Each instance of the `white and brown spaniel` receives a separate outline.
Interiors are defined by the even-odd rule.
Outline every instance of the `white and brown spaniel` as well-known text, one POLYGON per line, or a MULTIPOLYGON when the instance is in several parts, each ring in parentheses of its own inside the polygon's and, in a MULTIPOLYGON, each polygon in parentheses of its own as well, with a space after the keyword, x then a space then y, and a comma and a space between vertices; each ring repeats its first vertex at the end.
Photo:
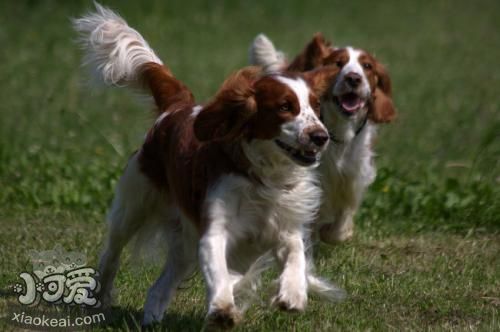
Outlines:
POLYGON ((143 229, 166 232, 169 250, 165 268, 148 293, 144 309, 143 325, 161 321, 166 307, 181 282, 199 265, 206 283, 208 308, 207 323, 225 327, 234 325, 242 315, 235 303, 235 293, 245 279, 246 273, 268 252, 272 253, 281 268, 278 291, 272 303, 285 310, 304 310, 309 290, 331 297, 341 296, 342 291, 314 276, 305 255, 308 223, 312 222, 319 207, 321 191, 316 181, 313 171, 328 143, 328 132, 319 119, 319 104, 313 89, 320 91, 340 71, 335 65, 307 73, 264 75, 256 67, 242 69, 228 78, 211 101, 204 105, 197 105, 190 90, 174 76, 155 54, 140 34, 115 13, 96 4, 97 11, 73 21, 87 55, 86 61, 102 80, 111 85, 141 88, 153 96, 157 107, 157 120, 148 132, 141 148, 131 157, 119 182, 109 216, 109 230, 106 247, 100 261, 102 301, 109 303, 113 280, 118 270, 120 253, 129 240, 143 229))
POLYGON ((316 225, 322 241, 332 244, 350 239, 353 234, 353 217, 361 202, 365 189, 375 180, 376 172, 373 160, 373 147, 377 124, 391 122, 396 114, 391 95, 391 80, 384 66, 366 51, 352 47, 334 48, 320 34, 316 34, 303 51, 288 65, 282 53, 276 50, 272 42, 264 35, 257 36, 250 49, 250 60, 253 64, 262 66, 266 72, 295 71, 302 72, 335 64, 341 72, 321 96, 321 118, 328 130, 331 142, 319 168, 324 198, 316 225))

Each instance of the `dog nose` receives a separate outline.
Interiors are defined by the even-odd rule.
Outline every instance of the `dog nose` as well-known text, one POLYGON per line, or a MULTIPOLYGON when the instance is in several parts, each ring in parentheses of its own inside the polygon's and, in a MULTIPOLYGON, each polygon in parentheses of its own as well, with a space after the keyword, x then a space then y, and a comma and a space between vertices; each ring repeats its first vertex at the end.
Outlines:
POLYGON ((320 147, 324 146, 327 142, 329 138, 329 136, 325 131, 321 130, 317 130, 310 133, 309 134, 310 139, 316 146, 320 147))
POLYGON ((353 88, 355 88, 359 86, 361 82, 361 76, 358 74, 354 72, 348 72, 350 73, 346 74, 345 79, 348 85, 349 85, 353 88))

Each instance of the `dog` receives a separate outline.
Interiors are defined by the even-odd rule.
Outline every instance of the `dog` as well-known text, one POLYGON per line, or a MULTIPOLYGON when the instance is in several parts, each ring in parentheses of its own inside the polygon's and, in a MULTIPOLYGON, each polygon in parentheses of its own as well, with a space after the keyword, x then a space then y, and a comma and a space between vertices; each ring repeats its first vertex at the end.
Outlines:
POLYGON ((261 66, 265 72, 295 71, 302 72, 330 65, 339 67, 340 73, 321 97, 321 118, 329 132, 331 142, 323 158, 319 170, 324 195, 324 199, 316 225, 319 237, 324 243, 335 244, 352 238, 354 225, 353 219, 367 188, 374 180, 376 176, 373 147, 377 124, 390 122, 395 118, 396 112, 392 99, 392 89, 390 76, 384 66, 366 51, 352 47, 334 48, 319 32, 291 62, 287 65, 283 52, 277 51, 271 40, 262 34, 255 38, 250 49, 250 63, 261 66))
POLYGON ((329 138, 327 130, 319 119, 319 99, 315 96, 326 88, 340 71, 335 65, 306 73, 262 75, 260 69, 251 67, 240 70, 230 76, 211 100, 203 105, 196 104, 192 93, 162 62, 141 35, 111 10, 96 4, 96 11, 74 20, 74 27, 80 35, 81 44, 86 53, 85 63, 108 85, 128 87, 151 94, 155 101, 157 118, 148 132, 140 149, 132 155, 118 184, 109 215, 107 243, 100 260, 101 302, 109 305, 115 276, 119 267, 120 253, 129 240, 144 229, 151 228, 155 233, 164 232, 168 247, 167 262, 160 276, 148 291, 142 324, 147 325, 161 321, 167 306, 179 285, 198 265, 205 279, 208 311, 206 321, 207 326, 230 327, 241 321, 241 311, 235 303, 235 293, 245 279, 246 274, 270 251, 280 267, 279 287, 271 303, 284 310, 301 311, 306 307, 308 291, 332 298, 342 297, 342 291, 315 276, 305 254, 308 224, 313 221, 319 208, 321 192, 313 171, 327 147, 329 138))

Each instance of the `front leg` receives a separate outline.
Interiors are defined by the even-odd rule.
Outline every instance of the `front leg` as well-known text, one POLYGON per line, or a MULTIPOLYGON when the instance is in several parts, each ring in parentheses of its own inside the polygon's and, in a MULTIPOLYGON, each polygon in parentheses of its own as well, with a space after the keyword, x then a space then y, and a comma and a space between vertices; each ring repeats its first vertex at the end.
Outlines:
POLYGON ((227 267, 226 252, 228 233, 223 222, 215 220, 200 240, 200 266, 205 279, 207 290, 208 313, 207 318, 207 327, 213 327, 230 328, 240 321, 241 315, 235 306, 233 292, 233 283, 227 267))
POLYGON ((302 232, 294 232, 280 235, 280 245, 276 253, 277 259, 282 265, 283 269, 279 281, 279 291, 273 300, 273 304, 277 306, 281 309, 292 311, 302 311, 306 308, 307 300, 306 261, 302 232))

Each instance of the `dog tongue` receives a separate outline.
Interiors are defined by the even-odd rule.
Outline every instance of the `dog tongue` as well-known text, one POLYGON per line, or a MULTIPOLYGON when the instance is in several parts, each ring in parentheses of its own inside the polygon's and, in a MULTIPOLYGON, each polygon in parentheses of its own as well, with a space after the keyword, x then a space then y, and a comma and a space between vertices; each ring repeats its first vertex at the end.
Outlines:
POLYGON ((360 108, 361 108, 362 100, 356 94, 352 93, 349 93, 342 96, 340 101, 343 108, 345 110, 349 112, 353 112, 360 108))

